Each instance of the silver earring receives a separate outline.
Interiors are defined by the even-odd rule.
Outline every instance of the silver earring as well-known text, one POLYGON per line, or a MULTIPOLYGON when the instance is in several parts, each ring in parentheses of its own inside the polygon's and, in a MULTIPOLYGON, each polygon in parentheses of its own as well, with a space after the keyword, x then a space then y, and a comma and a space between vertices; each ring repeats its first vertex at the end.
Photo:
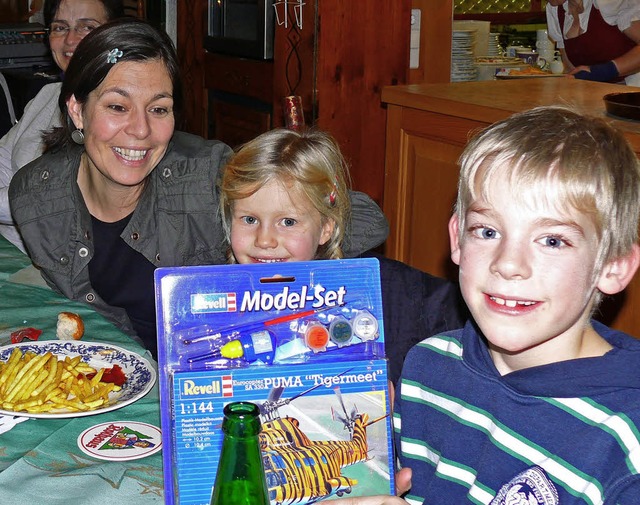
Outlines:
POLYGON ((83 145, 85 141, 83 130, 78 128, 71 133, 71 137, 74 142, 79 145, 83 145))

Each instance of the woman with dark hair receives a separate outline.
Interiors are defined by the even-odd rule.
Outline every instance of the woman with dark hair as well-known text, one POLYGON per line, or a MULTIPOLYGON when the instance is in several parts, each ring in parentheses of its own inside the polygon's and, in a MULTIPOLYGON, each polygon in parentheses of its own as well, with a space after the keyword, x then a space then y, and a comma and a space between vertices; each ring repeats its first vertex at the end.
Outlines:
MULTIPOLYGON (((61 83, 57 82, 44 86, 32 101, 28 103, 19 122, 10 129, 0 141, 0 233, 22 250, 24 247, 10 215, 8 196, 9 183, 13 175, 19 169, 42 154, 44 146, 41 139, 43 131, 60 124, 60 113, 57 105, 61 83)), ((123 16, 124 12, 122 0, 46 0, 43 9, 44 20, 49 32, 48 40, 53 59, 64 74, 78 44, 90 31, 109 21, 123 16)))
MULTIPOLYGON (((226 262, 224 235, 218 212, 217 173, 232 150, 223 143, 173 131, 182 105, 182 88, 174 49, 168 36, 145 22, 130 19, 103 25, 88 35, 78 47, 66 73, 58 102, 66 121, 46 136, 47 152, 13 176, 9 193, 12 212, 32 260, 50 286, 69 298, 87 302, 129 334, 138 336, 155 357, 156 351, 155 303, 153 273, 156 267, 222 263, 226 262)), ((378 246, 387 236, 387 222, 377 206, 362 193, 351 193, 355 229, 351 229, 349 254, 354 255, 378 246)))
POLYGON ((139 336, 146 347, 155 350, 155 315, 153 271, 159 265, 183 265, 225 261, 216 225, 214 194, 217 171, 230 150, 225 144, 174 132, 175 118, 181 107, 181 83, 174 49, 168 36, 144 22, 132 19, 104 25, 93 31, 78 47, 66 71, 58 103, 65 121, 45 135, 46 153, 14 175, 9 192, 11 210, 31 258, 49 285, 71 299, 88 302, 128 333, 139 336))

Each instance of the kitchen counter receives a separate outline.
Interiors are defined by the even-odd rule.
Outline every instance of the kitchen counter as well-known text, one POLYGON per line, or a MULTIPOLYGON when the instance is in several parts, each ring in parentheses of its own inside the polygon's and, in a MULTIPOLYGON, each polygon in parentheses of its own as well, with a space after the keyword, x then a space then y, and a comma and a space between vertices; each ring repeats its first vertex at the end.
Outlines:
MULTIPOLYGON (((636 153, 640 155, 640 122, 611 117, 607 115, 602 97, 608 93, 640 91, 636 88, 556 77, 442 84, 427 84, 384 87, 381 99, 388 107, 387 122, 384 196, 383 209, 391 224, 391 231, 385 247, 386 256, 406 262, 432 274, 457 279, 457 269, 450 259, 447 226, 455 198, 458 175, 457 161, 471 133, 517 112, 544 105, 563 105, 579 112, 605 118, 625 135, 636 153)), ((640 337, 640 273, 624 292, 603 304, 602 320, 612 326, 640 337)))
POLYGON ((606 112, 602 97, 609 93, 640 91, 639 88, 558 77, 548 77, 445 84, 428 84, 384 87, 382 94, 382 101, 389 104, 429 111, 481 121, 489 124, 502 119, 513 113, 544 105, 564 105, 582 113, 608 118, 615 126, 624 132, 632 143, 636 152, 640 152, 640 122, 610 117, 606 112))

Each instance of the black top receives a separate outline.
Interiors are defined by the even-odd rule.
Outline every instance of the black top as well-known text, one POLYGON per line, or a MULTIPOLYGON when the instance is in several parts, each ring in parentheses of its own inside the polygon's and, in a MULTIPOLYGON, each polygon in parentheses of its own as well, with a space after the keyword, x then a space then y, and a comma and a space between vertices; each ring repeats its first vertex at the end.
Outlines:
POLYGON ((385 349, 388 362, 388 377, 394 384, 398 381, 405 358, 410 348, 421 341, 444 331, 462 328, 469 317, 467 309, 460 292, 458 284, 429 274, 398 261, 375 255, 380 262, 381 287, 385 336, 385 349))
POLYGON ((131 218, 131 214, 122 220, 112 223, 105 223, 91 216, 93 231, 94 254, 89 264, 89 273, 91 284, 99 296, 109 305, 124 308, 137 334, 142 340, 146 348, 150 350, 155 359, 157 355, 156 318, 155 309, 154 274, 155 267, 144 256, 127 245, 120 236, 131 218))

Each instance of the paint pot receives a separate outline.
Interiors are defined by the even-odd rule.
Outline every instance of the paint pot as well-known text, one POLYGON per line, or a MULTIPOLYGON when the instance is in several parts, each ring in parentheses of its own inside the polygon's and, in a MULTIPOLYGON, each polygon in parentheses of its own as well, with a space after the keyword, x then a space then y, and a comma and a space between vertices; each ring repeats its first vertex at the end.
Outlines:
POLYGON ((378 336, 378 320, 367 310, 363 310, 358 312, 351 322, 354 334, 363 341, 375 340, 378 336))
POLYGON ((325 351, 329 340, 329 331, 325 326, 318 322, 311 322, 307 327, 304 335, 305 345, 315 353, 325 351))
POLYGON ((349 344, 353 333, 352 327, 348 320, 342 316, 338 316, 331 321, 329 328, 330 340, 339 347, 342 347, 349 344))

